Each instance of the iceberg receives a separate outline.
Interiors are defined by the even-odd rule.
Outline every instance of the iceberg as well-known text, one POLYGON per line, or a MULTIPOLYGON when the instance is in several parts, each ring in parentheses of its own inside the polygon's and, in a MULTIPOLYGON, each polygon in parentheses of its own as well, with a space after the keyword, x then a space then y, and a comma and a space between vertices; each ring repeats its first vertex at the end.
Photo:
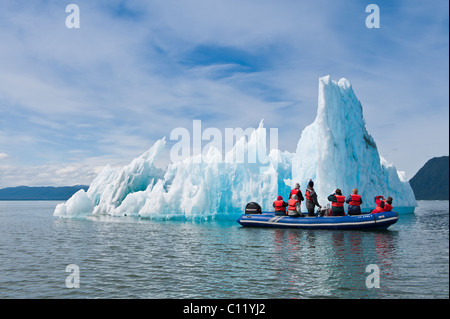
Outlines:
POLYGON ((182 161, 169 164, 166 171, 155 167, 154 163, 166 144, 165 138, 156 142, 151 149, 124 167, 115 169, 108 166, 95 178, 87 191, 79 191, 65 203, 58 204, 53 215, 64 217, 86 217, 90 215, 131 216, 153 218, 207 218, 221 216, 236 216, 249 201, 257 201, 269 209, 278 192, 284 188, 284 192, 289 192, 289 187, 284 184, 284 178, 286 172, 290 173, 290 156, 285 156, 276 149, 268 154, 265 146, 266 132, 262 120, 259 127, 253 130, 248 141, 245 136, 241 137, 223 159, 220 151, 213 146, 200 154, 187 158, 182 161), (245 152, 245 158, 255 158, 256 161, 239 163, 234 160, 238 152, 245 152), (79 202, 79 210, 75 209, 79 202))
POLYGON ((349 81, 345 79, 341 79, 337 82, 331 80, 330 76, 326 76, 319 79, 318 105, 317 115, 313 123, 306 127, 302 133, 292 160, 292 179, 302 185, 306 185, 311 178, 314 182, 319 201, 322 205, 327 202, 327 196, 333 193, 337 187, 346 196, 351 193, 353 188, 357 188, 359 193, 363 198, 363 209, 368 210, 374 207, 374 197, 378 195, 390 196, 394 197, 394 204, 399 213, 412 213, 417 205, 412 189, 407 180, 404 172, 398 172, 394 165, 387 162, 379 153, 375 141, 365 128, 362 105, 356 96, 349 81))
POLYGON ((130 216, 169 219, 234 217, 242 212, 249 201, 258 202, 264 210, 270 211, 274 200, 280 195, 287 199, 291 186, 298 181, 304 191, 309 180, 313 179, 321 206, 327 205, 327 196, 339 187, 346 196, 356 187, 363 198, 363 208, 374 208, 374 197, 378 195, 393 196, 395 209, 413 213, 417 204, 404 172, 400 172, 379 154, 375 141, 366 130, 361 104, 347 79, 332 81, 329 75, 319 79, 318 111, 315 121, 303 130, 295 153, 283 152, 277 149, 268 150, 266 146, 266 130, 262 122, 251 133, 248 139, 243 135, 223 158, 221 151, 212 145, 201 153, 170 164, 164 168, 157 168, 154 164, 166 145, 165 137, 157 141, 148 151, 121 168, 106 166, 93 181, 87 191, 80 190, 67 201, 56 206, 54 215, 59 217, 80 218, 91 216, 130 216), (236 157, 257 159, 255 161, 236 161, 236 157))

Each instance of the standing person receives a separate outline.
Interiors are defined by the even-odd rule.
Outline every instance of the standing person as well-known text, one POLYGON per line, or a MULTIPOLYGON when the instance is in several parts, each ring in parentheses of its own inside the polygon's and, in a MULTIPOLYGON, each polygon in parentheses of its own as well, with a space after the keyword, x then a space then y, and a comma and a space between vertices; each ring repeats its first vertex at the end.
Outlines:
POLYGON ((289 199, 292 198, 292 197, 294 194, 298 196, 298 199, 300 202, 304 200, 304 198, 300 189, 300 185, 301 184, 297 183, 295 184, 295 188, 291 190, 290 194, 289 199))
POLYGON ((283 199, 282 195, 278 196, 276 201, 274 201, 273 206, 275 211, 275 215, 286 215, 286 207, 289 205, 283 199))
POLYGON ((345 198, 342 194, 341 190, 340 189, 336 189, 335 193, 332 194, 328 196, 328 200, 332 202, 332 216, 345 216, 344 206, 345 198))
POLYGON ((377 213, 383 212, 392 211, 393 207, 392 205, 393 199, 393 198, 389 196, 387 199, 383 199, 385 198, 381 195, 375 197, 376 208, 371 212, 372 214, 377 213))
POLYGON ((347 197, 346 199, 346 203, 349 204, 348 209, 348 215, 359 215, 361 214, 361 210, 360 206, 362 203, 362 199, 360 195, 358 195, 358 191, 355 187, 352 191, 352 194, 347 197))
POLYGON ((315 206, 322 208, 322 206, 318 203, 317 196, 317 195, 313 187, 314 187, 314 182, 310 179, 305 193, 306 201, 305 200, 306 207, 308 211, 308 216, 314 216, 314 212, 315 206))
POLYGON ((301 210, 300 201, 298 200, 298 196, 294 194, 290 200, 289 198, 288 205, 288 210, 287 212, 288 216, 293 217, 303 217, 302 213, 301 215, 301 210))

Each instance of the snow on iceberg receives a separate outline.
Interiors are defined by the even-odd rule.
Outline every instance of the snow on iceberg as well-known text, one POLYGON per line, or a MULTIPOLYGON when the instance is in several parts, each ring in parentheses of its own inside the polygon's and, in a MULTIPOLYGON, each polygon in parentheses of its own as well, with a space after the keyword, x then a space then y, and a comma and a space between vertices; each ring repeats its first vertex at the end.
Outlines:
POLYGON ((410 213, 417 204, 412 190, 403 173, 387 162, 379 154, 375 142, 366 129, 361 105, 348 81, 343 79, 336 83, 327 76, 319 79, 319 93, 317 117, 314 122, 303 130, 295 153, 283 152, 273 148, 269 153, 266 147, 266 132, 262 121, 257 129, 253 130, 248 141, 243 135, 225 156, 223 161, 221 152, 213 146, 201 154, 187 158, 182 161, 170 163, 166 169, 157 168, 154 163, 166 144, 165 138, 158 141, 146 152, 122 168, 105 167, 92 183, 87 192, 81 190, 66 202, 57 205, 53 215, 63 217, 85 217, 91 215, 134 216, 153 218, 189 218, 236 215, 242 212, 247 202, 254 201, 260 203, 264 210, 272 210, 272 203, 280 193, 286 199, 293 184, 299 182, 304 192, 308 180, 313 178, 321 205, 327 204, 327 196, 339 187, 346 196, 356 186, 363 198, 364 207, 373 207, 373 196, 381 194, 394 197, 394 207, 405 206, 410 213), (257 161, 245 162, 236 161, 237 154, 242 155, 243 151, 245 156, 240 158, 253 158, 257 161))
POLYGON ((269 208, 281 188, 286 192, 290 190, 283 181, 284 174, 279 174, 278 170, 290 173, 290 163, 276 149, 268 154, 265 146, 266 132, 261 121, 258 128, 253 130, 248 141, 244 135, 225 156, 224 162, 219 150, 212 146, 201 154, 187 158, 182 161, 169 164, 164 172, 153 165, 165 144, 165 139, 157 141, 151 149, 124 167, 117 170, 107 166, 92 183, 87 192, 81 191, 74 195, 84 203, 84 209, 77 213, 74 207, 72 198, 56 207, 54 215, 65 217, 71 216, 76 217, 87 216, 89 203, 93 208, 90 214, 95 215, 130 216, 166 218, 186 217, 191 218, 240 213, 247 202, 256 201, 269 208), (245 158, 255 158, 256 162, 237 162, 233 160, 238 152, 245 152, 245 158))

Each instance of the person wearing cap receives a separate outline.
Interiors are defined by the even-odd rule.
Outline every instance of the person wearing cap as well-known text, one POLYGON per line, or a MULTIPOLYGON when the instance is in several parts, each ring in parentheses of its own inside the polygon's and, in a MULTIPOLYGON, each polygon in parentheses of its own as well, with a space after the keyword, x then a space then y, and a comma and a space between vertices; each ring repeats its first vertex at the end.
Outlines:
POLYGON ((305 200, 300 189, 300 185, 301 184, 297 183, 295 184, 295 188, 291 190, 289 198, 290 200, 294 194, 298 196, 298 199, 300 202, 305 200))
POLYGON ((332 216, 345 216, 344 205, 345 200, 345 196, 343 196, 341 191, 340 189, 336 189, 335 193, 332 194, 328 196, 328 200, 332 202, 332 216))
POLYGON ((305 193, 306 201, 305 200, 306 207, 308 211, 308 216, 314 216, 314 212, 315 206, 322 208, 322 207, 318 202, 317 198, 317 194, 314 189, 314 182, 310 179, 305 193))
POLYGON ((289 205, 283 199, 283 198, 280 194, 275 202, 274 200, 273 206, 275 211, 275 215, 286 215, 286 207, 289 205))

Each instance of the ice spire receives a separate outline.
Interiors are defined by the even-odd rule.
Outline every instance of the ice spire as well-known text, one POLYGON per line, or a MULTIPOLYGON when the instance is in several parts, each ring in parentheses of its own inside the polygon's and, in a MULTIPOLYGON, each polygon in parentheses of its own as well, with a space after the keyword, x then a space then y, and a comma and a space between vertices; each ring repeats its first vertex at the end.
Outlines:
POLYGON ((359 192, 363 197, 364 206, 374 206, 373 197, 379 194, 394 196, 396 206, 415 206, 416 204, 412 190, 409 183, 401 180, 394 166, 387 164, 379 154, 375 141, 366 129, 361 103, 357 98, 348 80, 342 79, 337 82, 331 80, 329 75, 319 79, 318 109, 315 121, 302 132, 292 164, 292 171, 293 179, 305 186, 311 177, 315 182, 316 189, 322 204, 327 203, 326 197, 339 187, 345 195, 350 194, 353 188, 358 188, 359 192))

